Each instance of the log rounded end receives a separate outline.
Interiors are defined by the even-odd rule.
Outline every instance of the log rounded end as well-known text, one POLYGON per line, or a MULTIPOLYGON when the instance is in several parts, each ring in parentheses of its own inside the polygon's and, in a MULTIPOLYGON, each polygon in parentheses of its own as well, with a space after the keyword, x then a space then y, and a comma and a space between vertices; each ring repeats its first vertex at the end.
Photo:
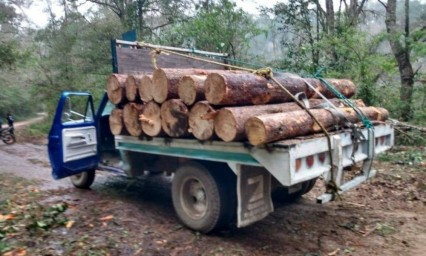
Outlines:
POLYGON ((129 101, 135 101, 137 94, 138 94, 137 89, 137 83, 136 79, 133 75, 129 75, 126 80, 124 86, 125 84, 125 93, 128 100, 129 101))
POLYGON ((142 129, 145 134, 152 137, 157 136, 161 133, 162 129, 161 128, 161 123, 160 106, 156 103, 153 101, 149 101, 145 106, 142 112, 143 117, 144 115, 144 120, 140 120, 142 129))
POLYGON ((130 104, 126 104, 123 110, 123 118, 126 129, 130 135, 135 136, 140 136, 142 133, 142 128, 139 121, 139 116, 142 112, 143 106, 142 104, 132 103, 128 103, 130 104))
POLYGON ((113 74, 108 77, 106 86, 107 90, 107 94, 110 101, 114 104, 118 104, 122 101, 124 94, 124 84, 121 83, 124 81, 120 81, 120 76, 116 74, 113 74))
POLYGON ((109 126, 112 134, 114 135, 118 135, 122 134, 123 130, 123 110, 121 109, 113 109, 110 114, 109 119, 109 126))
POLYGON ((189 76, 184 76, 179 82, 178 89, 178 93, 179 97, 185 104, 189 106, 194 104, 195 103, 197 94, 196 87, 194 80, 189 76))
POLYGON ((223 108, 223 109, 219 110, 217 115, 215 119, 214 128, 215 126, 215 132, 218 137, 224 141, 228 142, 233 141, 236 139, 237 135, 237 126, 238 124, 232 112, 227 109, 223 108))
POLYGON ((210 105, 205 102, 197 102, 191 109, 189 113, 189 124, 190 130, 195 138, 199 140, 207 140, 211 138, 214 134, 214 118, 207 118, 205 117, 216 111, 210 105))
POLYGON ((250 143, 251 144, 256 146, 267 142, 267 130, 263 123, 260 119, 256 117, 251 117, 245 124, 245 129, 247 137, 250 143))
POLYGON ((138 84, 138 88, 139 94, 140 97, 143 102, 148 102, 154 99, 153 98, 152 92, 153 94, 153 87, 152 76, 150 76, 146 75, 148 76, 143 76, 138 84))
POLYGON ((208 75, 205 81, 204 87, 205 93, 205 97, 208 102, 215 105, 219 104, 222 102, 226 95, 227 88, 226 84, 226 80, 224 76, 220 74, 214 73, 208 75))
POLYGON ((172 99, 163 103, 160 110, 161 114, 161 126, 164 132, 168 135, 172 137, 180 137, 186 135, 188 131, 188 109, 182 101, 178 99, 172 99))
POLYGON ((166 101, 168 93, 169 81, 167 77, 167 75, 165 71, 161 69, 156 69, 153 74, 152 81, 153 85, 152 96, 155 102, 162 104, 165 100, 166 101))

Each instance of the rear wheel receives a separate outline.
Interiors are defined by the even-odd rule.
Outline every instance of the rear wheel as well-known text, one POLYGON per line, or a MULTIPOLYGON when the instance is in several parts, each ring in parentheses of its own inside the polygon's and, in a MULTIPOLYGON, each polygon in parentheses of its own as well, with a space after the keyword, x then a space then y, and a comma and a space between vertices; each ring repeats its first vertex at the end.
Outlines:
POLYGON ((88 189, 93 184, 95 177, 95 170, 91 170, 83 172, 82 172, 78 174, 71 176, 70 177, 71 182, 75 187, 83 189, 88 189))
POLYGON ((231 186, 233 181, 229 170, 215 170, 211 168, 222 168, 222 165, 212 165, 208 170, 206 166, 196 162, 192 162, 181 166, 175 173, 172 183, 172 195, 173 203, 176 213, 183 224, 192 229, 203 233, 207 233, 225 228, 229 226, 232 217, 236 209, 235 198, 235 186, 231 186))
POLYGON ((10 134, 6 134, 2 136, 2 140, 4 143, 9 145, 15 143, 16 141, 16 139, 14 135, 9 133, 10 134))

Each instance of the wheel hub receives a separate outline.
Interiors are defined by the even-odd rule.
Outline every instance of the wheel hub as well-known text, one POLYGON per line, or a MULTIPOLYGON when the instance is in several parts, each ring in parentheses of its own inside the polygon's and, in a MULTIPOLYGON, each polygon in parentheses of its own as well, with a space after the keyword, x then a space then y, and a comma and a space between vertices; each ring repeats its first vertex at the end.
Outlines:
POLYGON ((181 195, 182 205, 184 210, 191 218, 196 219, 200 219, 206 214, 208 205, 206 193, 204 187, 200 181, 192 178, 185 181, 183 188, 182 186, 181 195))

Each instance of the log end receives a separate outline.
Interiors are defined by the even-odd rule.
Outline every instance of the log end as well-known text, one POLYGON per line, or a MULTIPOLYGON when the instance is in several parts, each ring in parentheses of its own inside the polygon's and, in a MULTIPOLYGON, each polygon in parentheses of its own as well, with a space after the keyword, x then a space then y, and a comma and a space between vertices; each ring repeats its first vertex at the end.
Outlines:
POLYGON ((153 83, 152 96, 154 100, 158 103, 163 103, 167 99, 169 83, 166 72, 164 70, 160 69, 156 69, 153 74, 152 83, 153 83))
POLYGON ((132 103, 128 103, 130 104, 126 104, 123 110, 123 116, 124 124, 126 128, 130 135, 135 136, 140 136, 142 133, 142 128, 139 121, 139 116, 142 112, 143 106, 142 104, 132 103))
POLYGON ((188 131, 188 109, 182 101, 178 99, 172 99, 165 102, 161 105, 161 126, 164 132, 168 135, 172 137, 178 137, 185 136, 188 131))
POLYGON ((146 75, 148 76, 143 76, 138 84, 138 89, 139 95, 142 101, 144 102, 148 102, 154 99, 153 98, 152 92, 153 94, 153 87, 152 76, 150 76, 146 75))
POLYGON ((114 104, 119 104, 122 100, 124 96, 124 87, 120 80, 120 76, 117 74, 113 74, 108 77, 106 86, 107 90, 107 94, 110 101, 114 104))
POLYGON ((225 77, 221 75, 216 73, 213 73, 208 75, 206 79, 204 84, 205 96, 206 100, 211 104, 217 105, 221 103, 225 97, 227 89, 225 77))
POLYGON ((194 104, 196 100, 197 95, 195 82, 191 76, 184 76, 180 81, 178 87, 178 93, 179 97, 186 105, 190 106, 194 104))
POLYGON ((256 117, 251 117, 245 124, 245 129, 247 137, 250 143, 251 144, 257 146, 268 142, 267 139, 267 130, 263 123, 260 119, 256 117))
POLYGON ((141 125, 143 132, 149 136, 153 136, 152 137, 160 135, 162 130, 161 127, 161 123, 160 106, 156 103, 152 101, 151 101, 144 105, 145 106, 143 110, 141 116, 142 114, 146 121, 138 119, 141 121, 141 125))
POLYGON ((213 137, 214 133, 214 118, 205 118, 205 116, 214 113, 215 111, 208 103, 204 102, 197 102, 191 109, 189 113, 189 124, 190 130, 194 137, 200 140, 207 140, 213 137))
POLYGON ((123 133, 123 110, 121 109, 113 109, 110 114, 109 119, 109 126, 112 134, 115 135, 119 135, 123 133))
POLYGON ((219 110, 217 115, 215 119, 214 128, 215 126, 215 132, 218 137, 224 141, 228 142, 233 141, 236 139, 237 135, 237 126, 238 124, 232 112, 224 108, 220 110, 219 110))
POLYGON ((136 79, 133 75, 129 75, 126 80, 125 83, 125 92, 127 100, 132 102, 136 100, 136 97, 138 93, 137 90, 137 83, 136 79))

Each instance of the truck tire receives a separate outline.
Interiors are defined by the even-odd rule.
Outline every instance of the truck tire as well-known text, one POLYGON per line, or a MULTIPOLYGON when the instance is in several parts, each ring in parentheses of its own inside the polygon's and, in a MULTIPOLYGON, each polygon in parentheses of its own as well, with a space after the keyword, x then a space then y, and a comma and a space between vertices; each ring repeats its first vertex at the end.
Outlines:
POLYGON ((302 182, 300 190, 297 191, 293 193, 289 193, 289 188, 284 186, 281 186, 274 188, 271 195, 274 202, 282 203, 286 203, 291 202, 298 200, 301 196, 311 191, 315 184, 317 179, 315 178, 310 180, 302 182))
POLYGON ((183 224, 191 229, 204 233, 208 233, 227 228, 231 223, 232 218, 236 213, 236 197, 234 181, 232 175, 235 175, 229 170, 216 170, 219 168, 230 168, 222 164, 205 165, 195 162, 190 162, 177 169, 172 181, 172 197, 174 208, 178 217, 183 224))
POLYGON ((95 170, 88 170, 72 176, 70 176, 71 183, 77 188, 84 189, 89 189, 92 184, 93 184, 95 177, 95 170))

